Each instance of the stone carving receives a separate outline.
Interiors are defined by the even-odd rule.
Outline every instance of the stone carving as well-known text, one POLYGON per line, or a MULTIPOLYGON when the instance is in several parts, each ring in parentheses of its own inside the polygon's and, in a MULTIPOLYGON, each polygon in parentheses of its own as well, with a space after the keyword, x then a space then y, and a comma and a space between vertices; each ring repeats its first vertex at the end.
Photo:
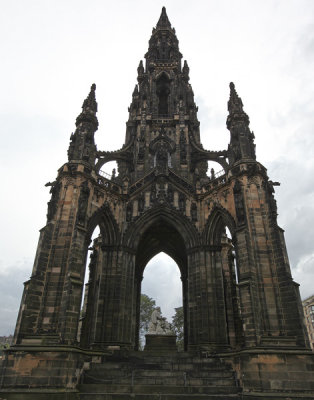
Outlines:
POLYGON ((144 132, 142 129, 140 137, 138 141, 139 141, 138 150, 138 162, 142 162, 144 161, 145 153, 145 139, 144 132))
POLYGON ((153 312, 151 316, 151 321, 149 322, 148 329, 148 334, 163 335, 173 335, 173 333, 171 329, 171 325, 165 318, 161 316, 161 312, 160 307, 157 307, 153 312))
POLYGON ((186 199, 184 194, 180 193, 179 196, 179 202, 178 200, 179 206, 179 210, 184 213, 185 213, 186 209, 185 211, 186 205, 186 199))
POLYGON ((150 201, 152 204, 156 201, 157 197, 157 195, 156 184, 153 184, 151 188, 150 201))
POLYGON ((181 164, 186 164, 187 162, 186 142, 186 140, 183 129, 180 134, 180 160, 181 164))
POLYGON ((143 193, 142 192, 138 200, 138 210, 140 213, 144 211, 145 203, 145 197, 143 193))
POLYGON ((155 157, 155 163, 156 167, 160 167, 160 168, 164 169, 166 168, 168 164, 168 160, 169 156, 168 150, 166 146, 162 141, 158 146, 157 149, 155 157))
POLYGON ((191 218, 193 222, 196 222, 197 220, 197 207, 196 203, 192 203, 191 206, 191 218))
POLYGON ((129 222, 132 220, 133 212, 133 205, 130 201, 127 205, 126 212, 126 221, 129 222))
POLYGON ((88 182, 86 181, 85 180, 81 186, 81 190, 78 202, 77 222, 80 224, 84 224, 87 210, 89 196, 90 194, 90 190, 88 186, 88 182))
POLYGON ((172 204, 173 203, 174 195, 173 189, 171 185, 169 184, 168 183, 167 194, 167 199, 170 204, 172 204))
POLYGON ((49 202, 48 203, 48 207, 47 218, 49 222, 54 216, 56 212, 57 208, 58 201, 61 187, 61 183, 56 181, 52 183, 50 182, 49 182, 44 186, 48 187, 46 186, 51 186, 50 192, 51 194, 51 198, 49 202))
POLYGON ((240 182, 237 180, 235 183, 233 190, 234 196, 236 213, 239 225, 241 225, 245 224, 245 211, 244 200, 243 196, 242 189, 240 182))

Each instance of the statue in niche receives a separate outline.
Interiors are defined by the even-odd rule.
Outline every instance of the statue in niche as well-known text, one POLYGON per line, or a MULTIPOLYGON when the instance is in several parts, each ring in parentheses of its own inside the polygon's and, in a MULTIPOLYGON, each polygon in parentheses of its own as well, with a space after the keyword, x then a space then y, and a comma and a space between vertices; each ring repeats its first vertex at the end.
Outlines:
POLYGON ((49 202, 48 203, 48 207, 47 218, 49 222, 53 217, 54 216, 57 209, 57 205, 59 197, 61 187, 61 183, 59 182, 54 181, 53 183, 49 182, 44 186, 48 187, 46 186, 51 186, 50 192, 51 194, 51 198, 49 202))
POLYGON ((87 210, 88 200, 90 192, 90 191, 87 180, 86 182, 85 180, 81 186, 81 190, 78 203, 77 222, 80 224, 84 224, 87 210))
POLYGON ((244 200, 243 196, 242 189, 240 182, 237 180, 235 183, 233 190, 234 194, 235 204, 236 213, 239 225, 241 225, 245 224, 245 209, 244 200))
POLYGON ((140 136, 139 140, 138 155, 138 161, 143 161, 145 156, 145 139, 144 130, 142 130, 140 136))
POLYGON ((151 321, 149 322, 148 329, 148 334, 159 335, 173 335, 172 329, 171 328, 171 324, 165 319, 167 318, 162 317, 160 307, 157 307, 152 313, 151 317, 151 321))
POLYGON ((197 220, 197 207, 196 203, 192 203, 191 206, 191 218, 193 222, 196 222, 197 220))
POLYGON ((181 164, 186 164, 187 162, 186 142, 186 139, 183 130, 182 130, 180 134, 180 160, 181 164))
POLYGON ((151 188, 150 201, 152 203, 154 203, 155 202, 157 198, 157 193, 156 186, 154 183, 151 188))
POLYGON ((173 203, 174 198, 174 194, 172 186, 169 184, 168 183, 167 194, 167 199, 169 203, 173 203))
POLYGON ((185 197, 181 192, 179 195, 179 209, 181 212, 185 212, 185 197))
POLYGON ((138 200, 138 210, 140 213, 144 211, 145 203, 145 198, 143 193, 142 192, 138 200))
POLYGON ((126 221, 129 222, 132 220, 133 212, 133 205, 131 202, 127 204, 126 213, 126 221))
POLYGON ((166 168, 168 164, 168 151, 167 147, 164 143, 160 143, 156 152, 156 166, 162 168, 166 168))

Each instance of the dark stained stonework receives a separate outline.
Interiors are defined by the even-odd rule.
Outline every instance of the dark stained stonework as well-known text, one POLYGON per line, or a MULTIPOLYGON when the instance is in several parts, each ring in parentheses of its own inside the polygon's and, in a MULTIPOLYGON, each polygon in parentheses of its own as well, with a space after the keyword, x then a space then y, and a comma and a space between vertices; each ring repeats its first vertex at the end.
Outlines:
POLYGON ((95 84, 84 102, 68 150, 68 161, 59 169, 57 179, 51 185, 51 199, 48 205, 47 224, 41 231, 31 279, 26 282, 17 321, 13 344, 1 365, 0 399, 177 399, 186 398, 235 399, 314 399, 314 367, 313 356, 306 338, 298 286, 292 278, 282 229, 277 225, 277 207, 274 195, 275 183, 269 180, 265 166, 256 161, 254 136, 249 127, 249 118, 243 110, 243 103, 231 82, 227 124, 231 134, 228 149, 217 151, 205 150, 201 144, 198 118, 187 62, 182 63, 176 35, 164 9, 151 37, 145 63, 139 62, 137 84, 132 95, 124 145, 117 151, 98 151, 94 142, 94 134, 98 127, 95 84), (149 260, 162 250, 172 257, 179 266, 182 281, 184 318, 184 352, 139 352, 139 316, 141 285, 144 269, 149 260), (117 160, 118 169, 109 180, 101 174, 101 168, 106 162, 117 160), (92 249, 83 309, 81 305, 88 248, 92 249), (222 170, 217 176, 212 169, 207 176, 207 161, 215 161, 222 170), (91 244, 92 233, 97 225, 101 235, 91 244), (227 238, 226 227, 233 238, 227 238))

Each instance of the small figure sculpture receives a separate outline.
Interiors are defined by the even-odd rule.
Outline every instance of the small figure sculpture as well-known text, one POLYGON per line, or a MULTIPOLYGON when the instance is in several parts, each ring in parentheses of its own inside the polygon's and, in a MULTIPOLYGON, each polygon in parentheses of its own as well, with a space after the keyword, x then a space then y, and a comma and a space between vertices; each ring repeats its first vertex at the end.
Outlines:
POLYGON ((148 326, 148 334, 163 335, 173 335, 173 333, 171 329, 171 325, 169 323, 165 318, 161 316, 161 312, 160 307, 157 307, 153 312, 151 316, 151 320, 148 326))

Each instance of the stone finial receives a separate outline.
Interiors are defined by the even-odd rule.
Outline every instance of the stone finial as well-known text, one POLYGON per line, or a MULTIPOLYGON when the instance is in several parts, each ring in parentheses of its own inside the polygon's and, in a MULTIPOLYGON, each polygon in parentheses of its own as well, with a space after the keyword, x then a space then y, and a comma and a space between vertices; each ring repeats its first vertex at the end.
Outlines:
POLYGON ((166 12, 166 8, 164 7, 162 7, 162 10, 161 15, 158 22, 156 26, 156 28, 171 28, 171 24, 169 20, 166 12))
POLYGON ((83 111, 88 110, 93 111, 95 114, 97 111, 97 104, 95 95, 96 85, 94 82, 91 87, 90 93, 89 93, 88 97, 84 100, 82 108, 83 108, 83 111))
POLYGON ((241 121, 245 123, 248 127, 250 121, 248 115, 244 112, 243 108, 243 104, 241 99, 238 95, 233 82, 231 82, 229 86, 230 88, 230 95, 228 103, 228 107, 229 115, 227 119, 227 125, 228 129, 230 128, 234 120, 241 121))
POLYGON ((139 65, 137 69, 138 73, 138 75, 143 75, 144 73, 143 61, 141 59, 139 65))

